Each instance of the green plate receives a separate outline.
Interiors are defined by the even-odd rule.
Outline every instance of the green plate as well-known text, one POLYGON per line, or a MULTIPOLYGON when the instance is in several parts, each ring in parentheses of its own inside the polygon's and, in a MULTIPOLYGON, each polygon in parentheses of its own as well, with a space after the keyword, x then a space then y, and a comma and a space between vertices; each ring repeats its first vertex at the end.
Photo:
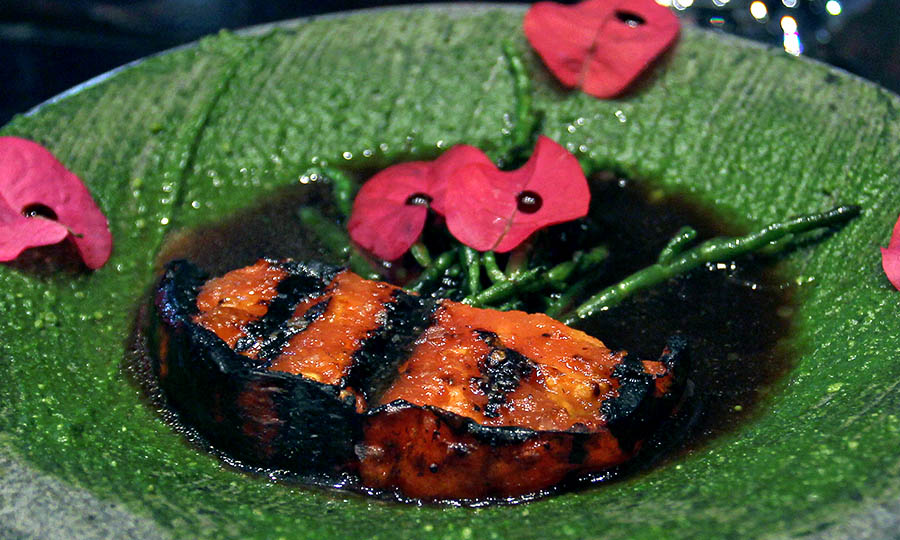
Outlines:
POLYGON ((224 217, 296 179, 315 156, 339 161, 344 154, 411 143, 423 154, 461 142, 497 149, 513 106, 512 84, 500 46, 505 38, 527 51, 520 29, 521 8, 377 10, 293 24, 267 33, 243 36, 221 35, 142 63, 7 125, 0 133, 31 138, 46 145, 87 183, 110 220, 116 243, 111 262, 95 273, 41 272, 39 266, 0 265, 0 536, 244 538, 536 538, 895 537, 900 519, 900 347, 897 316, 899 295, 882 275, 878 246, 885 245, 900 207, 900 100, 890 93, 828 67, 717 34, 686 28, 676 52, 648 86, 625 100, 601 101, 556 87, 530 52, 526 58, 537 88, 536 103, 547 111, 545 131, 585 160, 651 181, 662 189, 688 193, 745 227, 846 202, 863 205, 863 215, 836 234, 792 252, 783 270, 802 284, 789 346, 801 351, 793 369, 762 398, 761 412, 732 431, 679 458, 634 478, 518 506, 480 508, 420 507, 381 502, 359 496, 276 484, 239 473, 188 445, 147 405, 121 366, 135 310, 153 279, 155 254, 169 232, 224 217))

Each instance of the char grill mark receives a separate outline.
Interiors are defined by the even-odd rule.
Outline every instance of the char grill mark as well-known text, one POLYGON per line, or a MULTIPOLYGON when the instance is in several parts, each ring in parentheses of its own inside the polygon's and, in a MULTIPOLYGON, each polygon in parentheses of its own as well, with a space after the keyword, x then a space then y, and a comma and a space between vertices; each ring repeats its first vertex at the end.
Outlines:
POLYGON ((241 337, 228 342, 236 352, 259 362, 259 367, 309 377, 325 384, 360 386, 368 397, 374 395, 381 386, 377 381, 386 379, 394 369, 387 362, 401 361, 408 346, 426 325, 433 303, 424 301, 388 284, 364 280, 352 273, 328 268, 310 270, 301 265, 263 260, 250 267, 233 271, 204 285, 201 294, 212 299, 199 305, 201 313, 195 319, 200 325, 217 332, 224 339, 239 330, 241 337), (230 315, 230 325, 223 329, 216 319, 224 314, 230 315), (253 279, 264 275, 266 287, 254 286, 253 279))
POLYGON ((292 337, 304 331, 314 322, 319 319, 325 314, 331 299, 326 298, 313 304, 302 316, 285 319, 277 327, 262 343, 259 350, 258 359, 266 361, 266 367, 270 366, 273 360, 280 356, 283 350, 292 337))
MULTIPOLYGON (((253 265, 230 272, 224 276, 202 283, 193 293, 196 300, 191 312, 194 322, 213 332, 233 349, 239 340, 246 337, 246 328, 268 312, 270 302, 278 295, 278 285, 288 274, 284 269, 274 266, 265 261, 260 261, 253 265)), ((177 276, 182 279, 188 267, 186 262, 184 265, 172 265, 169 269, 179 269, 177 276)), ((245 348, 245 356, 253 358, 256 352, 245 348)))
POLYGON ((200 312, 194 317, 194 321, 215 333, 232 346, 235 351, 248 357, 266 362, 277 356, 281 348, 297 330, 289 324, 296 308, 300 304, 321 296, 335 274, 334 268, 316 264, 308 265, 261 260, 255 264, 229 273, 222 277, 208 281, 199 292, 196 309, 200 312), (224 325, 222 319, 228 320, 224 325))
POLYGON ((478 382, 479 386, 488 398, 487 404, 484 411, 484 415, 489 418, 496 418, 500 416, 500 408, 507 402, 507 395, 515 391, 519 386, 521 381, 533 373, 536 367, 533 361, 514 350, 503 347, 497 334, 482 330, 476 330, 476 335, 490 347, 490 352, 479 361, 478 366, 483 376, 478 382))
POLYGON ((309 300, 322 294, 321 280, 312 280, 308 275, 287 275, 277 286, 278 293, 268 306, 266 313, 260 318, 247 325, 244 330, 245 336, 239 339, 235 347, 235 352, 246 353, 255 349, 257 359, 269 362, 279 355, 291 337, 305 329, 316 317, 321 316, 327 306, 327 300, 315 304, 299 321, 294 318, 294 311, 300 303, 309 300))
POLYGON ((369 403, 378 402, 396 376, 399 366, 409 358, 416 341, 428 326, 432 324, 431 318, 436 306, 434 302, 407 293, 400 289, 394 291, 392 301, 387 303, 382 322, 379 327, 370 333, 353 355, 353 361, 347 380, 347 385, 361 391, 369 403))
MULTIPOLYGON (((304 326, 289 339, 278 357, 271 362, 270 369, 306 376, 323 383, 346 387, 353 372, 362 368, 354 368, 360 360, 358 353, 368 340, 377 335, 390 319, 388 315, 395 303, 403 297, 398 294, 399 289, 389 284, 365 280, 354 274, 345 271, 336 275, 324 294, 329 303, 322 314, 304 326)), ((350 386, 357 390, 356 385, 365 383, 356 376, 350 386)), ((307 306, 299 306, 298 312, 307 306)))
POLYGON ((421 406, 431 405, 490 426, 520 426, 538 430, 595 430, 606 425, 599 407, 602 402, 617 395, 618 383, 611 372, 624 355, 612 352, 597 340, 581 332, 567 327, 545 315, 483 310, 450 301, 442 301, 408 359, 401 364, 392 384, 379 401, 385 403, 401 400, 421 406))

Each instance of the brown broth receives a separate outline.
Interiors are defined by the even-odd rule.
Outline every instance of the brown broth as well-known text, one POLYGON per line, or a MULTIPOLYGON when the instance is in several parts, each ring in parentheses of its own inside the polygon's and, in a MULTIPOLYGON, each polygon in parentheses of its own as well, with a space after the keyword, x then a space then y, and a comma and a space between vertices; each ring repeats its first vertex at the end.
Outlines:
MULTIPOLYGON (((649 443, 636 461, 619 470, 580 479, 560 489, 576 488, 642 470, 693 449, 749 419, 760 407, 773 384, 792 367, 794 352, 784 345, 791 329, 792 289, 773 268, 775 259, 745 257, 733 263, 709 265, 634 296, 618 306, 576 326, 599 338, 612 349, 624 349, 647 360, 658 357, 668 337, 679 332, 688 338, 691 361, 691 391, 677 419, 660 429, 661 435, 649 443)), ((700 239, 743 233, 709 210, 685 197, 664 195, 644 188, 641 182, 622 179, 607 173, 591 179, 592 197, 589 225, 562 225, 545 232, 549 259, 566 260, 575 248, 605 243, 611 253, 596 291, 656 261, 656 256, 678 229, 687 224, 697 229, 700 239)), ((336 215, 329 202, 327 185, 294 186, 222 221, 176 233, 168 239, 157 261, 160 266, 171 260, 187 258, 214 276, 252 263, 261 257, 340 262, 299 220, 296 210, 303 205, 314 205, 331 218, 336 215)), ((334 486, 402 500, 394 494, 374 493, 344 476, 338 479, 312 479, 313 484, 334 486)), ((499 501, 462 501, 466 505, 480 505, 499 501)), ((535 498, 531 496, 498 502, 515 503, 535 498)), ((538 250, 542 249, 540 237, 534 242, 538 250)))
MULTIPOLYGON (((755 412, 774 383, 792 367, 795 354, 785 343, 791 329, 793 306, 793 290, 786 277, 777 272, 774 258, 746 256, 732 262, 706 266, 630 298, 615 308, 597 315, 578 327, 603 340, 611 349, 622 348, 643 358, 656 358, 670 335, 682 332, 688 339, 691 363, 690 379, 695 387, 689 409, 693 415, 678 445, 685 449, 693 448, 713 436, 731 430, 755 412)), ((652 196, 637 182, 613 178, 594 182, 593 218, 603 225, 604 237, 610 250, 609 282, 614 283, 642 267, 652 264, 669 239, 685 224, 698 230, 698 239, 746 234, 745 230, 730 225, 720 216, 683 196, 652 196)))

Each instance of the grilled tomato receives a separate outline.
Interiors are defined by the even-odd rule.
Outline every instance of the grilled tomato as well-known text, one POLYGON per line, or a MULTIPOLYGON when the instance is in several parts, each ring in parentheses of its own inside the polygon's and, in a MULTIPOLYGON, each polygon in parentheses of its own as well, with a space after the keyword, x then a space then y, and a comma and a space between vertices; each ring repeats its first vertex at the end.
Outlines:
POLYGON ((154 369, 165 397, 183 420, 218 449, 250 465, 304 474, 356 474, 364 486, 424 500, 512 497, 546 490, 568 478, 605 471, 632 459, 648 436, 675 408, 684 389, 687 364, 684 340, 674 336, 658 360, 638 360, 621 351, 611 351, 601 341, 542 314, 482 309, 451 301, 422 298, 388 283, 366 280, 343 268, 312 262, 263 260, 212 279, 187 261, 170 262, 155 292, 154 369))

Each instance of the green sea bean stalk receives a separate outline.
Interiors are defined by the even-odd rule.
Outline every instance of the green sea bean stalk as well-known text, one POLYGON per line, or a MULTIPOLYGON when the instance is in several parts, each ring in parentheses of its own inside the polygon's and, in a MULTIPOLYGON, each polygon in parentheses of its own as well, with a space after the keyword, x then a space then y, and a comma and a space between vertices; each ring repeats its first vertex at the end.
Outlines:
MULTIPOLYGON (((542 311, 568 324, 573 324, 615 307, 627 298, 706 264, 731 261, 755 251, 774 252, 787 249, 796 236, 817 229, 839 225, 860 214, 859 206, 844 205, 824 212, 808 214, 767 225, 745 236, 713 238, 696 245, 697 232, 688 226, 680 229, 659 254, 657 261, 616 283, 603 285, 603 269, 609 253, 605 245, 588 246, 573 253, 570 259, 550 265, 534 262, 541 259, 533 251, 541 247, 529 240, 508 254, 500 255, 492 251, 480 252, 462 244, 445 234, 441 243, 452 245, 434 256, 422 239, 409 249, 410 264, 419 266, 412 279, 402 285, 415 294, 456 299, 476 307, 506 310, 538 307, 542 311), (505 270, 501 268, 501 259, 505 259, 505 270)), ((541 128, 542 113, 533 108, 531 80, 520 54, 508 41, 502 46, 513 84, 515 103, 506 139, 496 163, 505 168, 513 168, 525 162, 541 128)), ((382 268, 350 240, 344 227, 312 208, 304 207, 297 213, 304 225, 320 237, 321 243, 355 272, 370 279, 385 279, 382 268)), ((320 163, 306 171, 305 176, 323 178, 331 184, 334 202, 344 225, 349 218, 358 186, 353 177, 342 170, 320 163)), ((407 148, 385 156, 388 161, 406 154, 407 148)))

